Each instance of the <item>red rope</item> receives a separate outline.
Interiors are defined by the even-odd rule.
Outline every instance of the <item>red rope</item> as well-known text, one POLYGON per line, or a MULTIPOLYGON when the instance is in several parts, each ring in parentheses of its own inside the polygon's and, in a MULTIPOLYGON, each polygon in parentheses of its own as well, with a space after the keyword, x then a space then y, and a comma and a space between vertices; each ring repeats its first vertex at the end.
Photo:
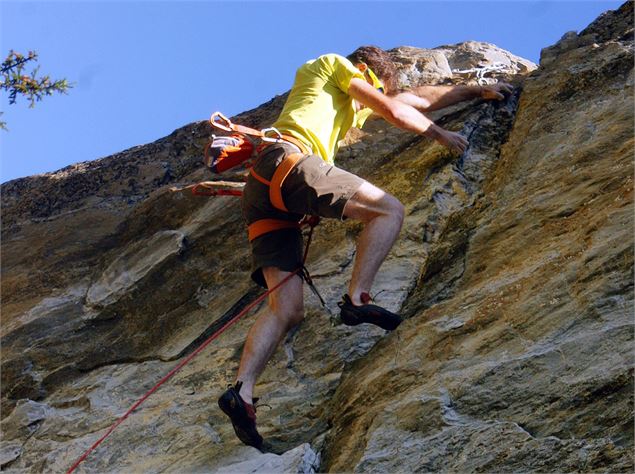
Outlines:
MULTIPOLYGON (((196 350, 178 364, 154 386, 136 402, 109 428, 107 432, 88 449, 68 470, 67 474, 71 473, 86 459, 88 455, 108 437, 123 421, 153 393, 163 384, 173 376, 214 340, 219 336, 227 329, 243 317, 255 306, 301 271, 304 269, 304 265, 288 275, 275 286, 264 293, 242 310, 239 314, 229 321, 200 345, 196 350)), ((306 259, 314 225, 316 225, 318 221, 307 221, 305 222, 311 226, 311 231, 307 242, 304 259, 306 259)))

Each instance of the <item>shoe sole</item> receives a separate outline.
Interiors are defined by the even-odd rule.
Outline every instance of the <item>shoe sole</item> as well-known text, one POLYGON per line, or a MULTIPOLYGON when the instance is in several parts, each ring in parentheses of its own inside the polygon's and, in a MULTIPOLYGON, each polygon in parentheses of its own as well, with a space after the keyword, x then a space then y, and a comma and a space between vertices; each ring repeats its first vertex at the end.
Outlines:
POLYGON ((396 315, 394 317, 384 314, 377 314, 372 316, 368 315, 345 315, 341 314, 340 318, 345 325, 352 326, 356 326, 363 323, 373 324, 385 330, 394 330, 401 324, 402 320, 396 315))
POLYGON ((341 315, 340 314, 340 318, 345 325, 352 326, 356 326, 363 323, 364 322, 359 319, 360 318, 341 315))

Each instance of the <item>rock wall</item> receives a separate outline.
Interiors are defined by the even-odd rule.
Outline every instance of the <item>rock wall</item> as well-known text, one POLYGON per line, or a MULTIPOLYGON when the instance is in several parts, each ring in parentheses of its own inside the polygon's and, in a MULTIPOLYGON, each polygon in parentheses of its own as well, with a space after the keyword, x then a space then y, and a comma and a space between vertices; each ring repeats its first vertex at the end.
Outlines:
MULTIPOLYGON (((602 37, 596 23, 579 35, 579 43, 552 47, 542 55, 551 59, 526 80, 512 131, 483 186, 483 195, 474 205, 456 212, 439 238, 444 244, 432 246, 419 281, 406 302, 410 319, 346 372, 332 400, 329 433, 323 468, 328 471, 382 472, 409 471, 536 471, 559 472, 608 470, 613 473, 633 469, 633 81, 632 4, 619 11, 599 19, 597 24, 616 17, 631 28, 614 30, 612 37, 602 37)), ((451 184, 438 200, 453 208, 461 193, 451 184)))
MULTIPOLYGON (((307 265, 328 305, 325 310, 307 290, 306 320, 281 345, 255 390, 267 405, 259 409, 259 428, 276 453, 263 454, 238 442, 215 400, 234 377, 245 333, 263 306, 212 344, 125 421, 80 467, 81 472, 173 472, 632 471, 633 467, 633 29, 632 5, 603 15, 579 35, 571 33, 543 52, 540 68, 490 44, 472 42, 426 50, 403 47, 390 52, 401 67, 401 84, 473 82, 473 74, 456 72, 497 63, 504 65, 485 79, 505 78, 516 85, 515 93, 503 103, 475 101, 435 113, 435 121, 470 138, 470 148, 458 159, 437 144, 376 121, 349 135, 338 157, 339 164, 396 195, 408 208, 404 229, 375 283, 377 302, 408 317, 393 334, 373 327, 347 327, 338 323, 336 302, 345 291, 360 225, 325 221, 317 230, 307 265)), ((169 191, 170 186, 206 179, 198 161, 210 127, 204 121, 184 127, 164 139, 100 160, 74 165, 54 173, 12 181, 2 186, 2 407, 0 465, 9 472, 65 471, 106 429, 226 317, 259 293, 249 280, 248 248, 237 201, 230 197, 204 198, 169 191)), ((272 123, 286 96, 281 96, 233 119, 258 128, 272 123)))

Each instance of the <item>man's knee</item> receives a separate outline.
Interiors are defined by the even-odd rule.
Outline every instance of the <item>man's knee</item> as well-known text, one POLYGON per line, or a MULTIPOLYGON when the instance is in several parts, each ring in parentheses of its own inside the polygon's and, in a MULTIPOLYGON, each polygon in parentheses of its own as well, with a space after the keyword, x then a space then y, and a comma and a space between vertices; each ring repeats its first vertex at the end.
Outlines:
POLYGON ((391 197, 391 201, 388 205, 390 215, 394 216, 396 220, 398 220, 400 227, 403 222, 405 215, 405 207, 398 199, 388 193, 387 195, 390 199, 391 197))
POLYGON ((405 216, 405 209, 402 203, 396 197, 367 182, 362 185, 358 191, 347 203, 344 209, 344 216, 365 222, 370 221, 377 217, 392 217, 400 227, 405 216))
MULTIPOLYGON (((279 288, 274 291, 269 295, 268 304, 271 311, 274 316, 289 329, 298 324, 304 319, 303 288, 303 281, 299 276, 295 276, 287 281, 279 288)), ((273 288, 284 280, 283 279, 288 277, 289 273, 276 267, 264 267, 262 270, 269 288, 273 288)))
POLYGON ((302 304, 300 303, 274 301, 269 303, 270 309, 277 319, 284 324, 288 330, 301 323, 304 318, 304 309, 302 304))
POLYGON ((404 220, 405 212, 405 208, 403 204, 395 197, 390 194, 385 193, 379 206, 378 213, 375 217, 380 216, 386 216, 392 218, 400 228, 404 220))

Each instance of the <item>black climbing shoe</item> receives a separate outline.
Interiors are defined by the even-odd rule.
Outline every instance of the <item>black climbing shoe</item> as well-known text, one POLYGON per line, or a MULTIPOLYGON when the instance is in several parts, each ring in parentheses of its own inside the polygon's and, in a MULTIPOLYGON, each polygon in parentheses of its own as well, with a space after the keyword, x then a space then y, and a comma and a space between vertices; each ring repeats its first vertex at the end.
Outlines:
MULTIPOLYGON (((343 323, 350 326, 354 326, 363 323, 367 323, 374 324, 386 330, 393 330, 397 328, 402 321, 400 316, 376 305, 371 304, 363 304, 359 306, 354 305, 348 295, 344 295, 342 302, 338 303, 341 311, 340 316, 343 323)), ((367 303, 371 299, 365 292, 362 296, 362 302, 367 303)))
POLYGON ((218 401, 218 404, 221 409, 230 419, 237 437, 246 445, 261 449, 263 444, 263 439, 256 429, 256 411, 254 405, 247 403, 240 397, 239 392, 243 382, 238 381, 234 387, 230 386, 221 396, 218 401))

